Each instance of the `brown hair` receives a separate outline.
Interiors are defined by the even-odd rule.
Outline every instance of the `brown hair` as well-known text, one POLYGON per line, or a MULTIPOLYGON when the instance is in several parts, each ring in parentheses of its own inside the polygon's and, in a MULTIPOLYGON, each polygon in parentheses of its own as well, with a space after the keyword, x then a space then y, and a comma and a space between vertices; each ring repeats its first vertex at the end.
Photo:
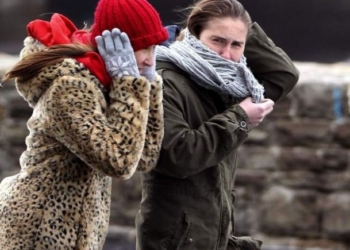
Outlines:
POLYGON ((235 0, 200 0, 192 6, 187 9, 191 11, 186 21, 186 25, 189 30, 189 32, 198 38, 200 34, 207 24, 212 18, 221 18, 230 17, 234 19, 238 19, 247 25, 248 30, 250 29, 252 22, 249 14, 244 8, 241 3, 235 0))
POLYGON ((42 68, 50 66, 60 62, 65 59, 74 57, 81 56, 87 52, 92 51, 93 47, 90 45, 79 44, 75 43, 76 44, 57 45, 47 48, 41 51, 36 52, 28 55, 24 57, 9 70, 5 75, 1 81, 4 82, 11 79, 18 77, 22 80, 26 80, 31 78, 35 76, 42 68))

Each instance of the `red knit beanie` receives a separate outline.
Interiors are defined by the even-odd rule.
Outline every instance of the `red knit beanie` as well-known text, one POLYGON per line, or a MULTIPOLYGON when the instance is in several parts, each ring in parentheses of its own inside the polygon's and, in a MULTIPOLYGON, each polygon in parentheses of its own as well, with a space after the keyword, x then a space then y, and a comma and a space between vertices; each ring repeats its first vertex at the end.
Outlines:
POLYGON ((95 37, 102 34, 103 30, 111 30, 114 28, 118 28, 123 32, 127 33, 135 52, 141 49, 145 49, 152 45, 156 45, 161 43, 166 40, 167 40, 168 36, 167 30, 163 27, 158 13, 147 0, 100 0, 96 8, 94 18, 94 22, 91 29, 91 38, 93 43, 95 44, 95 37))

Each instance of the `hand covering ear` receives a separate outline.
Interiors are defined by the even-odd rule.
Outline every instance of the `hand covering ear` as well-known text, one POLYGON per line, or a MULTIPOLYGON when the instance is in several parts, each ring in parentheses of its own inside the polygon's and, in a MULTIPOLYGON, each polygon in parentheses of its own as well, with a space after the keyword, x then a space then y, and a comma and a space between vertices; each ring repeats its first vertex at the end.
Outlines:
POLYGON ((108 73, 111 77, 119 77, 127 75, 136 77, 140 76, 136 60, 131 43, 127 34, 116 28, 111 31, 111 32, 107 30, 103 31, 102 36, 98 36, 95 38, 97 45, 98 50, 101 56, 105 60, 106 69, 108 73))

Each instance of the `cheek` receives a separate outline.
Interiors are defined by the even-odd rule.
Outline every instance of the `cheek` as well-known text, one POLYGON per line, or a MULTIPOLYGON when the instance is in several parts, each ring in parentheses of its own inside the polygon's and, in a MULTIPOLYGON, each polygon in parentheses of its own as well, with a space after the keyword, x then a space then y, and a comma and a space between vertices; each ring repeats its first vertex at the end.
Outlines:
POLYGON ((213 44, 207 39, 206 39, 204 35, 200 35, 199 38, 200 41, 206 46, 212 50, 217 53, 219 53, 219 49, 218 46, 216 46, 213 44))
POLYGON ((220 52, 221 48, 217 45, 211 43, 207 41, 202 41, 202 43, 210 49, 218 54, 220 54, 220 52))
POLYGON ((220 53, 221 48, 218 46, 213 44, 209 44, 205 46, 209 47, 212 51, 213 51, 217 53, 217 54, 221 54, 220 53))
POLYGON ((138 66, 142 65, 145 59, 145 56, 141 53, 137 54, 135 54, 135 56, 136 62, 138 66))
POLYGON ((139 54, 135 54, 135 58, 137 63, 139 63, 140 62, 142 58, 139 54))
POLYGON ((244 53, 244 48, 239 48, 241 49, 233 50, 231 53, 231 57, 234 62, 239 62, 239 61, 242 57, 244 53))

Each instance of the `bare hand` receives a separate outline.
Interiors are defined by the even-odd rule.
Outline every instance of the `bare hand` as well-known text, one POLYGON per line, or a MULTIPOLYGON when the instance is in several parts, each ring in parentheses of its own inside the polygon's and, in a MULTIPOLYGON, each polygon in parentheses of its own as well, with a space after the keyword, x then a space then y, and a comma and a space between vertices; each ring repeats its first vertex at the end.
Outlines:
POLYGON ((252 125, 252 126, 256 126, 260 123, 262 122, 266 115, 267 115, 272 112, 274 104, 274 102, 270 99, 265 99, 260 103, 253 103, 251 97, 248 97, 238 104, 245 110, 249 118, 249 120, 252 125))

